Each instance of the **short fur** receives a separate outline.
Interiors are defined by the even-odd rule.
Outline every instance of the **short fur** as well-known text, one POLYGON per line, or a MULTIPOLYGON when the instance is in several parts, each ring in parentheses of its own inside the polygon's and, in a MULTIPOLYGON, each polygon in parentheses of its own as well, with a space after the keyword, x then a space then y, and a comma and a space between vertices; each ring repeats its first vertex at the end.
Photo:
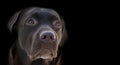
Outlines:
POLYGON ((9 65, 60 65, 61 63, 61 48, 67 36, 64 22, 63 20, 57 12, 52 9, 43 8, 35 7, 29 7, 31 8, 26 8, 22 10, 21 10, 13 15, 10 20, 8 24, 8 27, 11 32, 13 32, 17 33, 17 37, 15 42, 11 47, 9 53, 9 65), (40 34, 44 31, 51 31, 55 34, 56 38, 54 42, 44 41, 43 43, 39 38, 39 34, 40 34), (42 56, 44 56, 46 53, 47 55, 49 51, 52 55, 53 54, 50 59, 43 59, 42 56), (39 51, 41 55, 35 56, 39 51), (31 25, 31 18, 33 23, 31 25), (48 51, 46 52, 45 53, 46 48, 48 51), (56 21, 58 22, 53 22, 56 21))

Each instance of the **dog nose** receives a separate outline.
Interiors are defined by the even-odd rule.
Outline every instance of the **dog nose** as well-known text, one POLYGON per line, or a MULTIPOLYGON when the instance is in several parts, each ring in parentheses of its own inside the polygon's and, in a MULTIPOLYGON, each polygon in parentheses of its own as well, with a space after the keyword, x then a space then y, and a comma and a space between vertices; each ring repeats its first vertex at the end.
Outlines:
POLYGON ((47 42, 48 41, 52 41, 56 38, 55 37, 54 33, 50 32, 42 32, 44 33, 40 34, 40 39, 47 42))

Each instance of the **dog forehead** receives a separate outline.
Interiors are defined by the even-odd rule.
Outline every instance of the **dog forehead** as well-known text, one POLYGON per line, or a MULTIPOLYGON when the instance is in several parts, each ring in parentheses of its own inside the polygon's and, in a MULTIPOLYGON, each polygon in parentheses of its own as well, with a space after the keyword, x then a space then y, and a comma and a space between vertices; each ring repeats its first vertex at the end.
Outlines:
POLYGON ((27 15, 25 16, 29 15, 28 16, 33 14, 37 13, 38 14, 45 15, 49 15, 47 14, 59 17, 59 15, 55 10, 47 8, 43 8, 35 7, 30 7, 32 8, 28 8, 24 9, 24 15, 27 15))

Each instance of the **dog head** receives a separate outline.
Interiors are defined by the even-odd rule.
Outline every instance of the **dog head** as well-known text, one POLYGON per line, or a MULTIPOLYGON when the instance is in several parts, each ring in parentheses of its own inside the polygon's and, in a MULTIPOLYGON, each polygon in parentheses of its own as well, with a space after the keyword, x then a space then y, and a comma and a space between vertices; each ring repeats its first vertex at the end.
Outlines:
POLYGON ((15 30, 16 32, 17 30, 18 39, 17 37, 18 43, 18 44, 22 50, 23 49, 26 53, 27 55, 32 61, 38 59, 49 59, 53 60, 52 59, 57 57, 58 48, 61 46, 66 36, 66 34, 65 25, 63 20, 57 12, 52 9, 41 8, 35 7, 29 7, 31 8, 27 8, 20 11, 14 14, 12 18, 10 20, 8 24, 8 27, 11 32, 15 30))

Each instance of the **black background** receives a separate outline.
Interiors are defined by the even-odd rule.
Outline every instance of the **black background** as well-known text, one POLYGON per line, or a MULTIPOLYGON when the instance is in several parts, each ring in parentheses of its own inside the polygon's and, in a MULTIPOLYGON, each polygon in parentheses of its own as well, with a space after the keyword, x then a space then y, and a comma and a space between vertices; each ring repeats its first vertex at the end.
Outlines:
POLYGON ((30 1, 22 1, 4 2, 0 2, 0 38, 0 65, 6 65, 8 61, 8 54, 10 46, 12 45, 15 40, 15 36, 9 32, 9 31, 7 28, 7 24, 10 18, 15 12, 27 7, 32 7, 34 6, 47 8, 51 8, 55 10, 62 16, 65 21, 68 34, 68 39, 64 46, 63 47, 63 65, 73 65, 96 64, 101 64, 107 61, 105 60, 108 59, 107 54, 106 56, 107 49, 103 50, 104 49, 106 44, 103 44, 106 42, 102 42, 105 40, 105 37, 103 37, 103 33, 106 33, 100 30, 106 30, 102 27, 104 27, 105 22, 103 22, 106 17, 107 12, 106 13, 107 6, 101 6, 105 4, 103 2, 102 4, 98 2, 95 3, 91 1, 87 1, 83 2, 79 1, 67 1, 57 0, 53 1, 49 0, 48 1, 46 0, 36 1, 32 0, 30 1), (105 12, 106 14, 104 14, 105 12))

